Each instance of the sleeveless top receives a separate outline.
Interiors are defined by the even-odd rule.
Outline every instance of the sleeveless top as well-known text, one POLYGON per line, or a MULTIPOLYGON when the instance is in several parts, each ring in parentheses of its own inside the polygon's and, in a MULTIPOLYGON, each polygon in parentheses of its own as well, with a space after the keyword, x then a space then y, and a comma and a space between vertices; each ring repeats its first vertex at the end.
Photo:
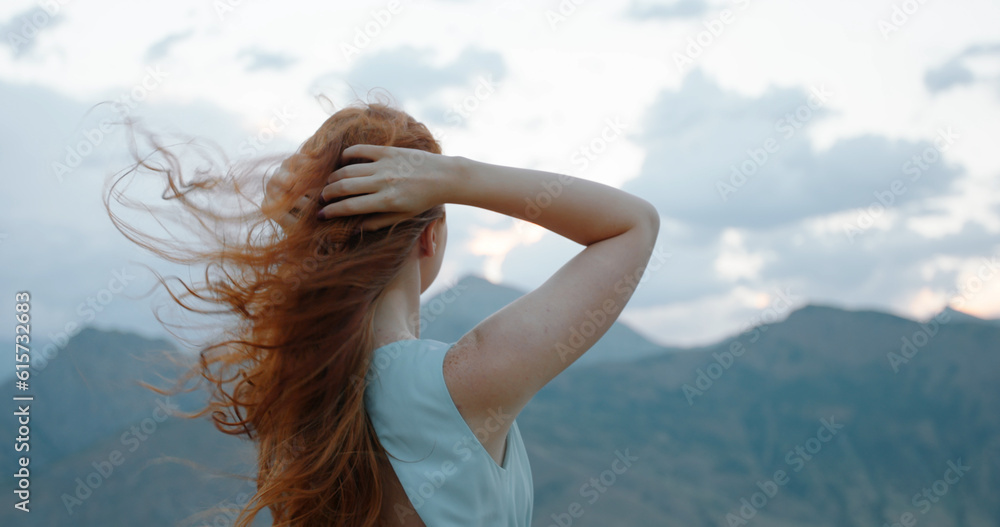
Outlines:
POLYGON ((364 399, 371 422, 396 474, 419 517, 430 527, 486 526, 495 527, 530 527, 533 508, 533 483, 528 458, 517 423, 510 415, 494 411, 493 420, 511 420, 502 465, 498 465, 477 437, 487 438, 493 421, 489 421, 474 433, 460 414, 447 388, 443 374, 444 355, 454 345, 425 338, 398 341, 375 349, 366 380, 364 399))

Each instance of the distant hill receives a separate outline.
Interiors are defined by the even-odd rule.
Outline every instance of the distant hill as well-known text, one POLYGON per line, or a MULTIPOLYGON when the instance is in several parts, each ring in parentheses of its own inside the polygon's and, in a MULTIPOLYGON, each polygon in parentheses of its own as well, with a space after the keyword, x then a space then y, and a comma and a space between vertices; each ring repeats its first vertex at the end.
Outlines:
POLYGON ((580 487, 610 464, 616 450, 628 448, 641 460, 572 525, 739 525, 740 503, 762 489, 757 486, 782 469, 790 479, 764 507, 747 509, 752 524, 774 526, 892 525, 908 512, 923 526, 1000 525, 1000 327, 951 321, 934 326, 872 311, 849 311, 823 306, 806 306, 790 314, 786 320, 690 353, 666 354, 634 362, 588 368, 556 379, 533 400, 518 418, 535 467, 535 485, 542 500, 536 520, 548 522, 574 501, 581 502, 580 487), (960 460, 971 469, 932 500, 913 497, 945 477, 950 462, 960 460), (906 342, 917 342, 907 362, 892 364, 889 354, 901 354, 906 342), (824 419, 843 426, 835 435, 820 431, 824 419), (730 361, 726 354, 735 347, 744 351, 730 361), (818 448, 800 455, 796 448, 818 448))
MULTIPOLYGON (((166 462, 164 456, 178 456, 187 460, 234 473, 248 473, 252 454, 240 440, 219 434, 207 421, 192 421, 169 415, 164 408, 188 412, 200 409, 205 394, 197 392, 166 398, 136 384, 138 379, 163 388, 167 383, 159 376, 175 377, 180 370, 163 355, 175 349, 172 343, 162 339, 150 340, 131 333, 83 328, 44 367, 32 371, 30 421, 31 513, 25 514, 7 506, 0 510, 0 525, 169 525, 197 511, 196 503, 211 507, 244 487, 233 481, 209 480, 182 463, 166 462), (219 496, 206 502, 205 496, 219 496)), ((12 412, 4 412, 0 424, 0 445, 14 445, 16 429, 12 412)), ((17 471, 15 455, 4 455, 0 467, 6 475, 17 471)), ((12 496, 12 478, 4 478, 0 488, 7 497, 12 496)), ((16 393, 13 379, 4 384, 4 393, 16 393)), ((182 361, 186 358, 175 353, 171 356, 182 361)))
MULTIPOLYGON (((657 347, 623 325, 616 325, 597 346, 535 396, 518 418, 534 474, 536 525, 609 526, 707 526, 728 525, 809 526, 891 525, 909 512, 919 526, 1000 525, 1000 327, 947 312, 928 324, 874 311, 852 311, 810 304, 793 312, 783 321, 757 327, 712 345, 683 351, 657 347), (948 463, 969 467, 957 480, 948 463), (926 488, 933 499, 919 495, 926 488)), ((209 477, 212 471, 248 474, 253 464, 251 445, 216 431, 207 420, 160 419, 156 395, 130 382, 139 377, 156 384, 155 370, 170 375, 171 367, 158 359, 157 350, 172 349, 170 342, 88 328, 77 334, 52 362, 33 376, 32 439, 32 511, 28 516, 9 507, 0 508, 0 525, 83 526, 131 525, 168 526, 210 506, 235 502, 252 489, 238 480, 209 477), (90 495, 76 503, 63 499, 90 490, 90 495), (115 450, 121 454, 120 465, 109 465, 115 450), (207 468, 202 470, 183 464, 183 459, 207 468)), ((478 322, 523 293, 468 276, 451 292, 431 298, 423 305, 423 337, 452 342, 478 322)), ((0 416, 0 443, 14 445, 13 411, 0 416)), ((232 525, 226 514, 219 512, 190 525, 232 525)), ((187 411, 199 407, 199 394, 171 401, 187 411)), ((4 455, 2 470, 14 474, 13 456, 4 455)), ((11 497, 13 478, 6 477, 0 491, 11 497)), ((16 392, 9 381, 4 393, 16 392)))
MULTIPOLYGON (((155 407, 153 394, 136 383, 142 381, 156 385, 164 385, 157 375, 172 375, 179 371, 165 359, 162 352, 175 349, 173 344, 163 339, 151 340, 129 333, 115 331, 107 332, 86 326, 49 362, 37 361, 31 371, 30 392, 36 396, 32 408, 39 419, 33 423, 32 460, 41 467, 84 449, 107 436, 107 430, 140 421, 155 407)), ((181 399, 188 410, 198 403, 200 396, 187 395, 181 399)), ((5 441, 11 429, 0 429, 0 441, 5 441)), ((5 384, 8 393, 16 392, 12 380, 5 384)))
MULTIPOLYGON (((480 322, 526 293, 507 286, 494 284, 478 276, 468 275, 459 280, 449 289, 430 298, 422 306, 421 318, 422 322, 421 337, 449 343, 457 341, 480 322)), ((666 348, 649 341, 621 322, 615 322, 602 339, 570 367, 610 362, 625 361, 676 350, 678 348, 666 348)))
POLYGON ((935 316, 942 316, 942 314, 951 318, 954 322, 959 323, 988 324, 989 325, 1000 326, 1000 319, 983 319, 955 310, 950 307, 944 307, 946 308, 935 316))

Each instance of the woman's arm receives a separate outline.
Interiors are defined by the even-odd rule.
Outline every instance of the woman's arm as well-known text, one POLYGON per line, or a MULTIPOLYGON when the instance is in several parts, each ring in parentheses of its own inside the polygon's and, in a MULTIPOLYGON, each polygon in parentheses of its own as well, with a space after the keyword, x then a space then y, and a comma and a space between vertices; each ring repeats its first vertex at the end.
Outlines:
POLYGON ((636 196, 603 184, 570 176, 537 170, 516 168, 479 162, 462 157, 453 157, 456 167, 455 185, 449 187, 445 202, 479 207, 534 223, 585 246, 619 235, 632 228, 651 227, 649 246, 651 251, 659 223, 658 213, 650 203, 636 196))
POLYGON ((326 217, 348 214, 383 213, 368 226, 376 229, 443 202, 475 206, 530 221, 586 246, 536 290, 529 292, 481 322, 450 349, 445 361, 445 377, 454 400, 467 420, 496 411, 516 415, 534 394, 600 339, 618 317, 633 292, 649 261, 659 228, 659 214, 649 202, 613 187, 583 179, 536 170, 513 168, 407 149, 357 144, 344 150, 344 156, 370 158, 376 162, 349 165, 335 172, 322 194, 325 200, 348 196, 323 208, 326 217))
POLYGON ((537 288, 487 318, 454 345, 446 360, 445 371, 454 400, 464 405, 463 414, 486 416, 491 410, 516 415, 539 390, 597 342, 618 318, 644 271, 656 241, 660 216, 650 203, 634 195, 597 182, 543 171, 505 167, 458 158, 459 182, 448 195, 449 202, 480 207, 535 223, 586 247, 537 288))

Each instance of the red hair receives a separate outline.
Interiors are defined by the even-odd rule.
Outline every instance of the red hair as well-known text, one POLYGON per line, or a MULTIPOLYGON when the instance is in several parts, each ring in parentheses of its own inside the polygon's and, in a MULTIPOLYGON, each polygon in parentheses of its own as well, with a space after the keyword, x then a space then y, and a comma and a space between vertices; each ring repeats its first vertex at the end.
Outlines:
POLYGON ((181 176, 180 159, 151 137, 155 152, 141 159, 133 141, 131 150, 137 162, 107 189, 104 204, 115 226, 130 240, 166 260, 189 265, 205 265, 205 283, 188 284, 174 275, 185 290, 176 295, 161 275, 152 271, 176 303, 190 312, 227 317, 214 325, 224 328, 222 335, 200 345, 199 362, 184 373, 172 392, 149 387, 162 394, 176 394, 187 380, 197 377, 209 383, 210 395, 205 409, 185 417, 195 418, 209 414, 219 431, 252 439, 257 453, 256 492, 240 513, 235 525, 248 527, 259 512, 268 507, 275 526, 378 526, 389 465, 363 405, 364 384, 374 349, 373 306, 386 286, 401 271, 422 230, 445 213, 440 205, 390 227, 375 231, 355 232, 363 217, 351 216, 322 221, 315 218, 320 204, 313 199, 296 222, 283 231, 271 220, 292 209, 302 195, 318 196, 330 173, 344 165, 342 150, 357 143, 388 145, 441 153, 441 148, 428 129, 404 112, 383 103, 349 105, 328 118, 286 163, 291 191, 270 202, 250 198, 252 207, 225 214, 195 202, 198 195, 213 203, 248 199, 242 189, 249 183, 261 183, 265 164, 258 159, 242 168, 230 167, 222 178, 197 171, 201 178, 186 183, 181 176), (148 236, 127 225, 110 210, 111 196, 124 203, 115 187, 128 175, 143 173, 143 169, 166 182, 163 198, 183 206, 181 221, 209 238, 206 247, 198 248, 148 236), (216 310, 194 307, 192 299, 216 305, 216 310), (243 230, 243 236, 227 235, 227 226, 243 230))

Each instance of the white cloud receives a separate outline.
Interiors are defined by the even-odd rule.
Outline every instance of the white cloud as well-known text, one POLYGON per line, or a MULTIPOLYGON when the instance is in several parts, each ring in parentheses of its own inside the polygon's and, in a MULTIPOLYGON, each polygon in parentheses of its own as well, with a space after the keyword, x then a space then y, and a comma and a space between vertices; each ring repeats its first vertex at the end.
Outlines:
POLYGON ((720 243, 719 253, 714 263, 714 270, 723 279, 736 282, 740 279, 747 279, 754 280, 758 278, 761 270, 769 256, 762 253, 749 252, 745 246, 743 237, 739 230, 730 228, 722 233, 720 243))

